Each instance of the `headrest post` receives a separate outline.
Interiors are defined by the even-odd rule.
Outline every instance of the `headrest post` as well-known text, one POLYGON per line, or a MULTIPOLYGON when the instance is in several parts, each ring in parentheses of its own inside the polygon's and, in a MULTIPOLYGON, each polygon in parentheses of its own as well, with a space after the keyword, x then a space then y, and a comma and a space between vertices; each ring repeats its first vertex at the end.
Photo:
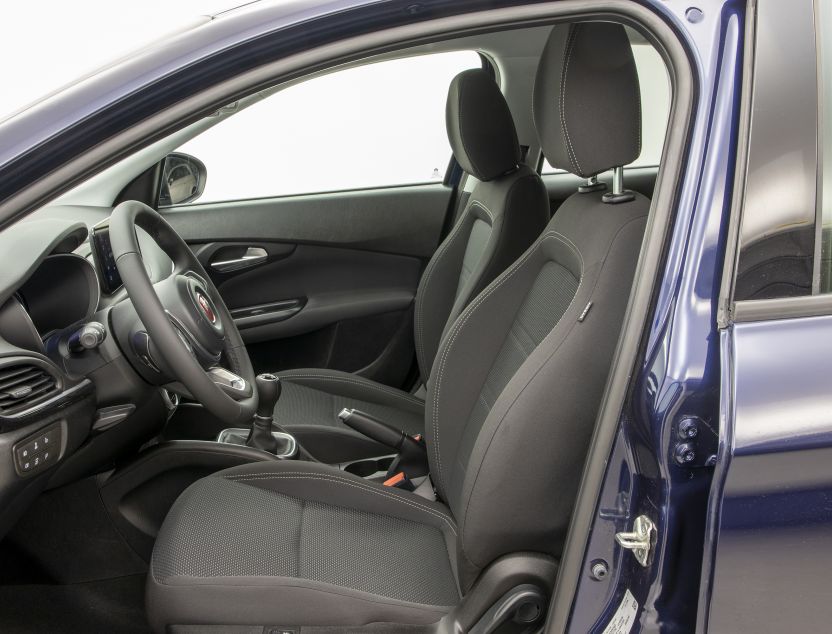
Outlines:
POLYGON ((607 186, 602 182, 598 181, 597 173, 587 178, 584 184, 580 185, 578 188, 578 193, 588 193, 605 190, 607 186))
POLYGON ((622 194, 624 190, 623 166, 618 166, 613 168, 613 173, 612 194, 617 195, 622 194))
POLYGON ((618 166, 613 168, 613 174, 612 191, 605 193, 602 197, 602 202, 609 204, 617 204, 627 202, 634 200, 635 196, 633 192, 624 189, 624 179, 623 166, 618 166))

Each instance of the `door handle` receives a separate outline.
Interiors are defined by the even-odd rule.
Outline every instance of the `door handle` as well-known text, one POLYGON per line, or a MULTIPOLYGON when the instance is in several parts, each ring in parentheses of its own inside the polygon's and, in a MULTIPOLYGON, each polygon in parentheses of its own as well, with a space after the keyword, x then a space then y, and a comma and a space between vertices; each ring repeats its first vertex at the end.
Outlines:
POLYGON ((218 272, 224 273, 241 270, 259 265, 265 263, 268 257, 268 253, 264 248, 258 247, 248 247, 242 257, 233 259, 216 261, 210 264, 211 268, 218 272))
POLYGON ((239 329, 249 328, 260 325, 286 320, 298 313, 306 303, 305 299, 291 299, 230 310, 231 315, 239 329))

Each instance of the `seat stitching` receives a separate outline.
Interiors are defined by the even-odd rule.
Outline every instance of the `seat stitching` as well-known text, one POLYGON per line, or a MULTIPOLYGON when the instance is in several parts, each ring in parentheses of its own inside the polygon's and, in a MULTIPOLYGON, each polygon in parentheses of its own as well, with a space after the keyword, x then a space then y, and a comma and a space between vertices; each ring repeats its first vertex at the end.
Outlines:
MULTIPOLYGON (((415 315, 417 353, 421 360, 421 365, 426 365, 427 361, 424 350, 424 329, 423 308, 425 295, 424 290, 437 269, 439 262, 446 252, 459 236, 463 235, 462 227, 467 219, 471 216, 470 209, 475 206, 479 207, 488 216, 493 229, 494 223, 494 216, 492 211, 481 201, 477 199, 470 199, 467 204, 463 213, 450 235, 440 246, 438 251, 430 261, 423 277, 423 281, 420 285, 422 293, 417 292, 418 297, 415 315)), ((421 378, 425 381, 429 378, 432 368, 424 367, 427 376, 421 378)), ((452 303, 451 310, 458 299, 457 296, 452 303)), ((447 318, 442 330, 447 326, 447 318)))
POLYGON ((560 90, 560 119, 562 131, 567 144, 570 161, 577 170, 580 175, 584 173, 578 161, 568 130, 566 122, 565 101, 565 85, 568 72, 569 64, 574 48, 574 43, 579 25, 572 25, 566 48, 566 57, 561 79, 560 90))
MULTIPOLYGON (((459 290, 464 290, 464 286, 471 286, 465 296, 460 292, 457 297, 454 306, 459 305, 458 313, 462 312, 470 301, 474 298, 508 266, 510 262, 505 263, 495 271, 490 271, 496 262, 500 262, 500 248, 505 244, 505 234, 509 232, 507 228, 495 231, 496 225, 493 217, 491 217, 492 231, 482 256, 475 265, 480 269, 480 274, 471 284, 471 277, 467 280, 465 285, 459 290), (483 279, 487 279, 486 283, 482 285, 483 279)), ((519 184, 525 180, 539 181, 542 186, 539 175, 535 173, 530 173, 515 180, 511 185, 505 199, 506 212, 502 214, 502 225, 507 225, 510 215, 508 211, 511 207, 513 197, 518 189, 519 184)), ((442 334, 445 335, 445 329, 453 325, 456 317, 452 320, 448 320, 442 334)), ((533 242, 543 229, 534 232, 533 242)), ((487 213, 489 210, 479 203, 487 213)), ((544 228, 548 221, 543 221, 544 228)), ((548 202, 545 207, 548 211, 548 202)))
MULTIPOLYGON (((503 415, 497 423, 483 455, 487 454, 491 447, 499 429, 502 425, 517 400, 526 389, 535 379, 549 361, 561 348, 575 324, 573 324, 569 331, 564 334, 562 339, 546 358, 541 360, 537 368, 519 390, 514 400, 506 409, 503 415)), ((597 287, 613 245, 623 231, 631 224, 645 217, 642 215, 627 221, 619 227, 616 233, 607 245, 604 258, 600 263, 600 269, 592 287, 589 291, 589 298, 591 299, 597 287)), ((461 518, 460 550, 470 563, 475 563, 465 554, 464 543, 464 531, 468 513, 473 497, 473 491, 479 478, 482 462, 470 488, 471 492, 461 518)), ((575 293, 569 305, 553 328, 549 331, 544 340, 551 336, 557 326, 562 320, 576 299, 584 280, 584 268, 582 256, 578 250, 582 263, 581 275, 575 293)))
MULTIPOLYGON (((437 464, 437 480, 440 485, 443 478, 442 473, 441 455, 439 451, 439 432, 438 421, 439 399, 441 391, 441 383, 448 351, 452 347, 461 326, 465 324, 473 311, 492 293, 504 283, 531 255, 536 249, 530 248, 524 256, 519 260, 496 281, 492 287, 486 289, 458 318, 449 334, 449 341, 442 351, 438 372, 436 392, 432 402, 432 425, 434 438, 433 447, 434 456, 437 464)), ((540 238, 538 244, 542 242, 549 234, 548 233, 540 238)))
POLYGON ((471 230, 468 235, 469 240, 466 244, 466 248, 463 254, 457 288, 448 317, 442 329, 442 335, 450 320, 455 308, 462 302, 460 310, 464 308, 471 296, 471 292, 467 293, 467 299, 462 293, 470 283, 475 287, 481 280, 495 254, 496 249, 492 245, 500 242, 500 232, 495 230, 495 221, 494 216, 490 209, 479 200, 475 200, 470 204, 478 206, 488 217, 489 234, 482 252, 471 268, 466 268, 465 259, 467 249, 470 244, 474 226, 477 221, 485 222, 485 220, 476 216, 471 224, 471 230), (473 274, 480 269, 480 275, 474 278, 473 274))
MULTIPOLYGON (((535 346, 535 349, 545 341, 545 339, 549 337, 563 320, 566 315, 572 307, 581 289, 583 282, 583 269, 582 274, 575 292, 570 302, 560 317, 541 342, 538 346, 535 346)), ((462 517, 467 518, 468 513, 473 495, 469 495, 467 503, 465 506, 465 510, 462 517)), ((521 390, 521 394, 525 389, 537 375, 537 371, 526 383, 521 390)), ((460 548, 464 551, 464 532, 460 537, 460 548)), ((474 476, 474 484, 471 485, 472 489, 476 483, 479 477, 480 470, 478 470, 476 476, 474 476)), ((498 429, 507 415, 508 409, 505 415, 504 414, 499 423, 497 427, 498 429)), ((560 347, 560 344, 557 349, 551 353, 547 359, 551 358, 560 347)), ((496 431, 495 431, 492 438, 496 435, 496 431)), ((517 372, 521 371, 519 368, 517 372)), ((489 449, 491 445, 489 442, 489 449)), ((534 352, 534 349, 531 351, 534 352)))
POLYGON ((363 381, 346 377, 336 377, 324 374, 288 374, 285 378, 286 381, 291 382, 293 378, 299 378, 325 381, 330 380, 338 382, 350 383, 376 390, 421 406, 424 402, 416 397, 405 393, 400 393, 392 388, 381 385, 377 385, 370 381, 363 381))
POLYGON ((434 454, 437 464, 437 481, 441 484, 442 476, 441 456, 438 449, 439 445, 438 421, 439 399, 443 374, 448 354, 459 332, 478 306, 507 281, 531 256, 547 238, 554 237, 558 239, 576 252, 581 262, 581 278, 585 267, 582 255, 576 245, 570 239, 555 231, 549 231, 540 237, 536 243, 518 260, 477 297, 475 301, 462 313, 455 323, 449 335, 448 343, 443 349, 438 371, 436 393, 432 403, 432 423, 434 439, 434 454))
POLYGON ((471 205, 475 205, 485 212, 492 224, 493 225, 494 220, 494 216, 492 211, 479 199, 475 199, 470 202, 471 205))
POLYGON ((445 515, 433 509, 428 508, 409 500, 402 499, 398 496, 381 491, 369 486, 343 478, 326 474, 308 474, 301 472, 295 472, 273 473, 264 472, 258 474, 221 476, 226 479, 239 482, 261 480, 288 479, 309 479, 335 482, 356 488, 405 504, 443 520, 456 537, 456 530, 450 519, 445 515))
POLYGON ((296 573, 295 577, 304 578, 309 578, 303 574, 304 570, 303 569, 304 563, 301 556, 304 551, 303 547, 304 539, 304 523, 307 507, 307 501, 304 499, 300 499, 300 518, 298 528, 298 541, 296 551, 297 555, 296 562, 296 573))
POLYGON ((291 473, 277 475, 261 474, 256 475, 235 477, 227 476, 227 479, 237 482, 264 480, 287 479, 305 479, 327 481, 335 482, 367 491, 371 493, 397 501, 439 518, 446 522, 455 536, 456 530, 450 520, 442 514, 432 509, 430 509, 392 495, 344 479, 331 476, 315 474, 314 475, 304 474, 291 475, 291 473))
MULTIPOLYGON (((230 585, 225 580, 232 577, 185 577, 191 579, 200 579, 199 584, 188 584, 192 587, 210 586, 215 587, 229 587, 234 589, 247 588, 297 588, 323 594, 340 596, 367 603, 382 605, 403 606, 414 610, 421 609, 428 612, 439 614, 445 614, 444 606, 392 598, 379 594, 301 577, 273 576, 258 576, 254 578, 295 581, 294 583, 262 584, 251 583, 230 585), (310 584, 317 584, 326 585, 331 587, 311 587, 310 584), (217 579, 217 582, 207 582, 206 579, 217 579), (339 588, 351 592, 338 592, 339 588), (365 596, 356 596, 352 593, 358 593, 365 596), (297 583, 305 581, 310 583, 297 583)), ((154 581, 159 585, 171 587, 186 587, 184 583, 172 583, 158 579, 154 575, 154 581)))
POLYGON ((508 333, 523 354, 527 355, 530 353, 527 349, 528 342, 532 342, 532 350, 534 347, 533 338, 529 333, 525 326, 518 320, 515 320, 510 328, 508 333), (521 334, 526 336, 526 341, 522 341, 520 337, 521 334))
MULTIPOLYGON (((638 142, 636 159, 641 155, 642 145, 642 107, 640 83, 637 90, 636 90, 638 107, 637 126, 638 142)), ((636 79, 638 84, 638 73, 636 68, 636 79)), ((633 58, 633 63, 635 66, 635 61, 633 58)))
MULTIPOLYGON (((427 287, 442 258, 459 236, 462 235, 462 228, 469 215, 468 209, 478 201, 469 201, 461 217, 454 228, 451 234, 443 241, 435 255, 431 259, 420 284, 421 293, 417 292, 418 299, 415 313, 415 317, 417 334, 416 339, 418 350, 417 352, 422 360, 422 365, 426 365, 424 350, 423 334, 424 330, 423 325, 424 320, 422 316, 424 303, 425 293, 424 291, 427 287)), ((423 368, 426 373, 430 375, 431 368, 423 368)), ((424 381, 429 377, 423 377, 424 381)))

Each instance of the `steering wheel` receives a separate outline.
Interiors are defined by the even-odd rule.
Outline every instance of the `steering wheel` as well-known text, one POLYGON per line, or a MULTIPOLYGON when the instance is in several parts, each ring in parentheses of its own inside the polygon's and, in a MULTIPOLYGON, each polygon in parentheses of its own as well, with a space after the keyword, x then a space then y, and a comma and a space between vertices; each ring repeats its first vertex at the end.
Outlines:
POLYGON ((110 242, 117 269, 143 329, 131 334, 132 347, 146 350, 138 356, 153 370, 159 385, 178 380, 197 401, 222 421, 231 425, 250 423, 257 408, 258 399, 253 368, 239 332, 218 291, 189 247, 175 231, 155 210, 138 201, 124 201, 113 210, 109 226, 110 242), (137 226, 145 231, 173 262, 173 271, 168 277, 154 284, 143 261, 136 230, 137 226), (228 369, 222 368, 221 361, 229 365, 228 369))

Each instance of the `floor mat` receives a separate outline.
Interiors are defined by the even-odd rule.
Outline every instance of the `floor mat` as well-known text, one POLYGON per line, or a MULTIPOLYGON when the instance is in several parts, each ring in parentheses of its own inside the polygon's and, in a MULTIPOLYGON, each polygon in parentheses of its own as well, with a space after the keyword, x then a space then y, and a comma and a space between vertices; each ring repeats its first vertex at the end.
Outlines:
POLYGON ((144 596, 145 574, 91 582, 66 585, 10 585, 0 586, 0 630, 3 634, 64 633, 124 633, 129 634, 150 632, 144 612, 144 596))

